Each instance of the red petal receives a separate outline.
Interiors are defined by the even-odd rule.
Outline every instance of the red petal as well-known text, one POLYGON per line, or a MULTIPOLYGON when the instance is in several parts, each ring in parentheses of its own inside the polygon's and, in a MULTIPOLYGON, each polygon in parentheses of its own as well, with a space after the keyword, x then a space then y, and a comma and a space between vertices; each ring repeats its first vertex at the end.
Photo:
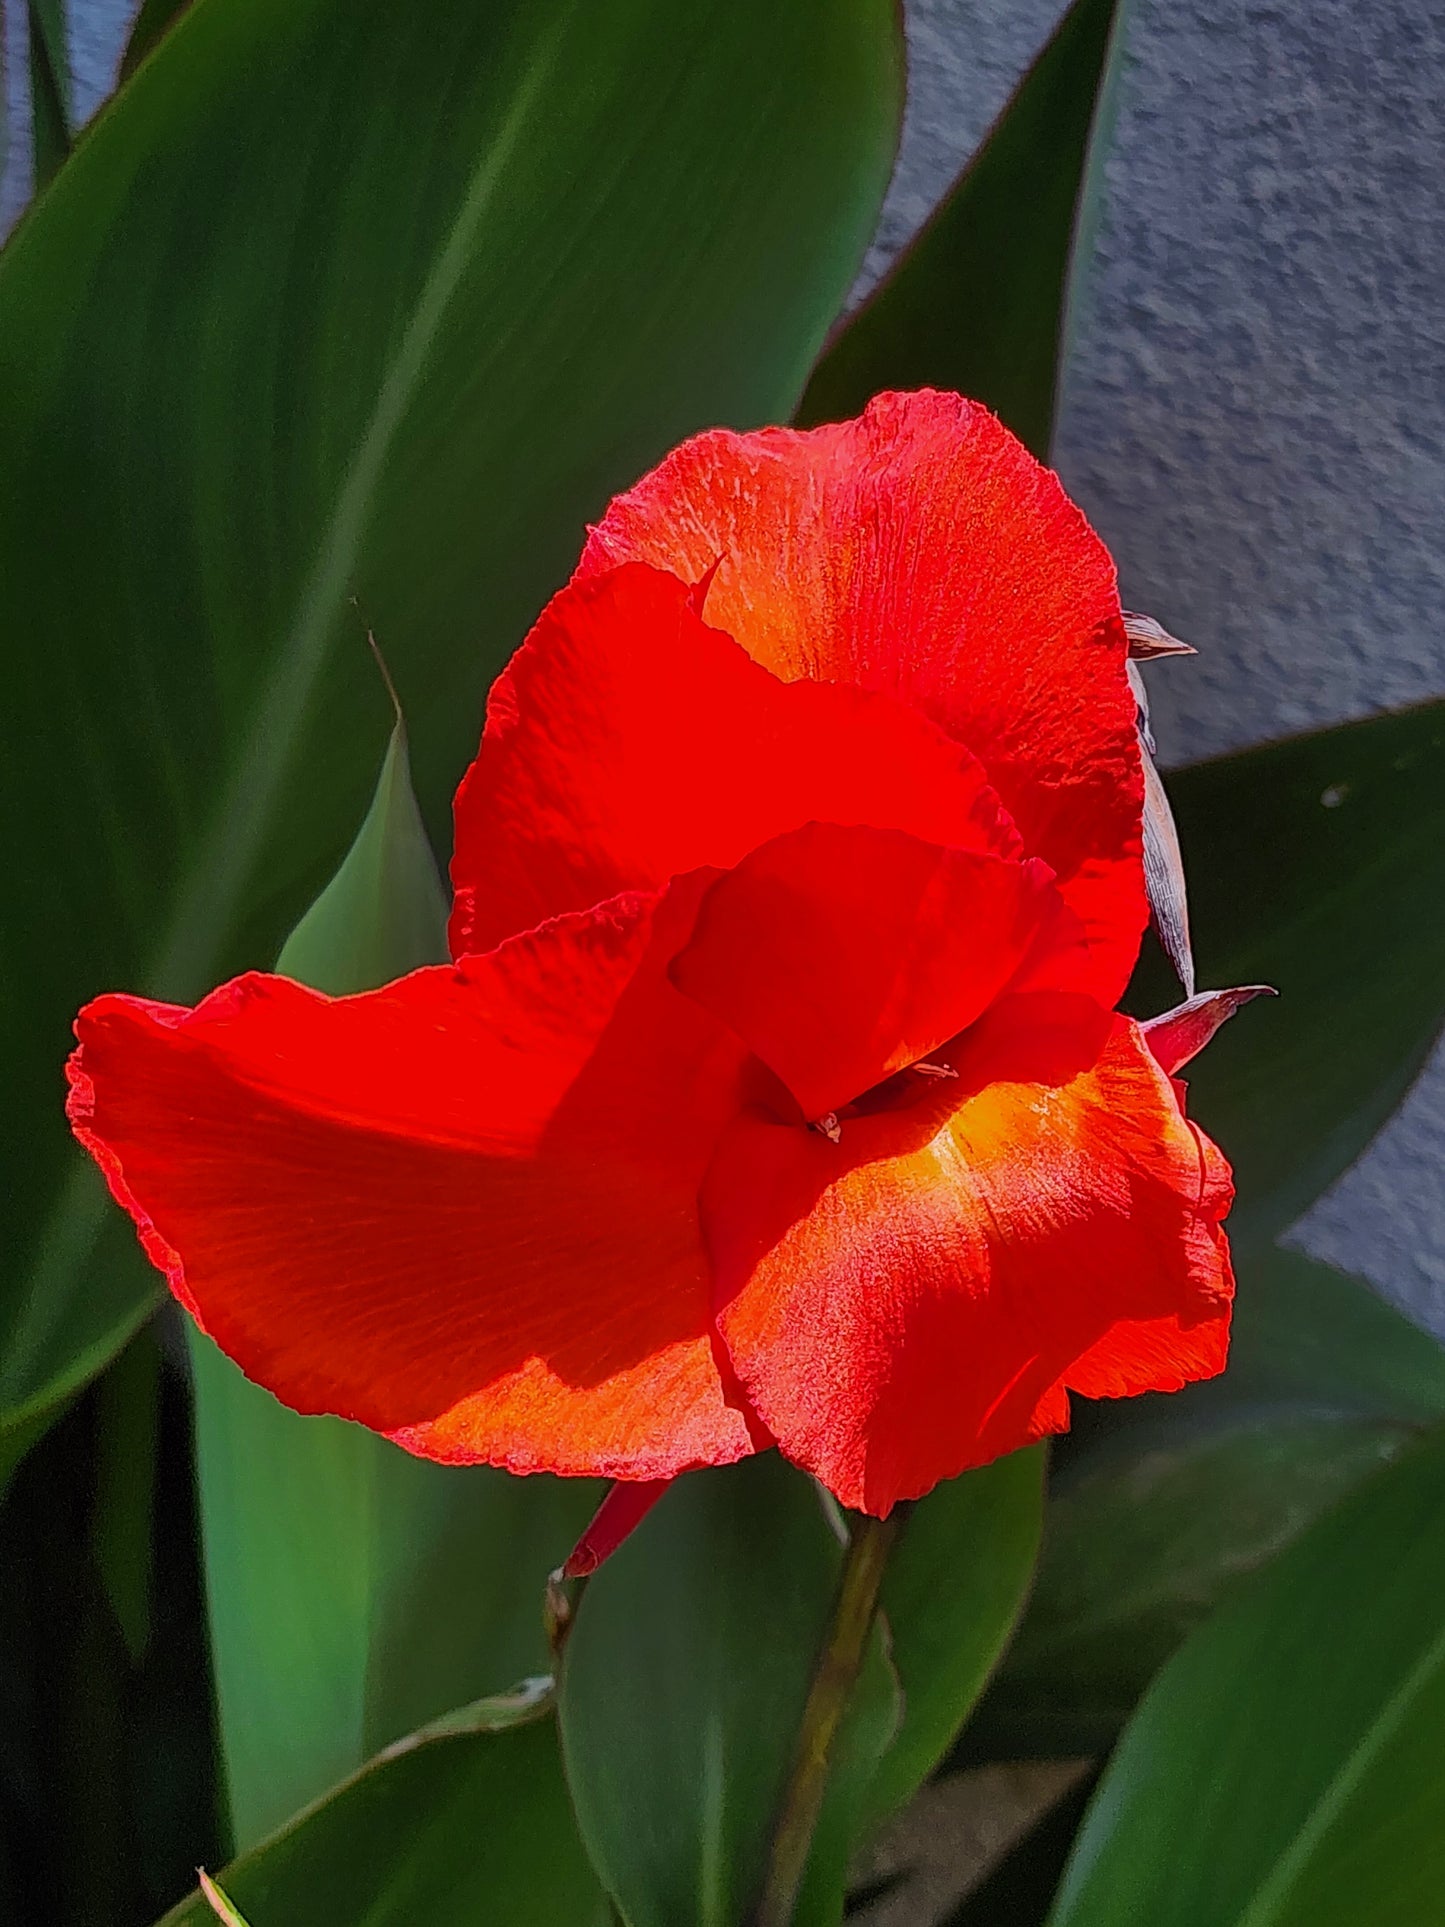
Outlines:
POLYGON ((716 1347, 696 1199, 701 1174, 725 1119, 735 1111, 742 1051, 664 979, 663 967, 694 918, 697 883, 666 900, 625 899, 534 933, 460 967, 423 970, 378 992, 332 1000, 277 977, 240 978, 191 1011, 112 995, 82 1012, 72 1070, 72 1121, 178 1295, 241 1368, 295 1408, 353 1417, 430 1457, 649 1479, 748 1453, 753 1434, 716 1347))
POLYGON ((673 1481, 665 1478, 639 1481, 619 1481, 613 1484, 562 1568, 563 1578, 575 1579, 591 1576, 641 1522, 673 1481))
POLYGON ((816 823, 763 845, 708 890, 691 939, 670 967, 674 983, 724 1022, 787 1083, 806 1117, 814 1120, 856 1099, 893 1073, 929 1055, 975 1021, 1015 974, 1057 901, 1046 866, 930 844, 903 833, 816 823))
POLYGON ((821 1478, 843 1502, 882 1515, 896 1502, 1067 1424, 1067 1391, 1167 1389, 1219 1369, 1232 1287, 1221 1221, 1231 1195, 1224 1161, 1180 1115, 1172 1090, 1133 1024, 1070 996, 1005 997, 956 1050, 957 1083, 927 1083, 913 1107, 847 1119, 839 1143, 751 1115, 726 1135, 704 1189, 704 1220, 720 1287, 719 1325, 743 1384, 785 1453, 821 1478))
POLYGON ((487 950, 508 934, 629 889, 651 889, 700 866, 730 867, 759 843, 816 818, 908 830, 936 841, 1008 849, 1017 845, 975 758, 926 718, 889 698, 846 687, 784 683, 698 616, 693 590, 673 576, 635 565, 565 590, 555 599, 492 692, 481 752, 457 794, 453 954, 487 950))
POLYGON ((1031 853, 1048 861, 1086 926, 1099 963, 1094 994, 1112 1005, 1126 983, 1145 920, 1141 859, 1142 775, 1125 667, 1127 647, 1112 562, 1060 485, 984 408, 953 395, 880 395, 858 421, 807 431, 711 432, 684 445, 612 506, 590 539, 579 573, 586 575, 636 558, 699 582, 715 565, 706 614, 779 676, 853 682, 918 706, 979 755, 1031 853))

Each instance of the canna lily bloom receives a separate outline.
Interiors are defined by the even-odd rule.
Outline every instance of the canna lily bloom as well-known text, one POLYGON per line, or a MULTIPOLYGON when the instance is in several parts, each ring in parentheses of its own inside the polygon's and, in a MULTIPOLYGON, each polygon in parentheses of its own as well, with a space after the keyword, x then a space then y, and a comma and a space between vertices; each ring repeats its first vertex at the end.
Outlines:
POLYGON ((670 1476, 776 1445, 848 1505, 874 1513, 1068 1424, 1069 1399, 1176 1389, 1224 1366, 1233 1278, 1222 1222, 1232 1195, 1228 1165, 1184 1113, 1174 1072, 1245 993, 1199 998, 1149 1027, 1116 1013, 1146 922, 1142 768, 1124 625, 1111 558, 1057 482, 980 405, 932 392, 880 396, 859 420, 812 431, 701 434, 615 503, 491 695, 481 749, 457 796, 452 962, 367 993, 333 999, 276 976, 246 974, 189 1009, 107 994, 81 1012, 70 1118, 176 1296, 241 1369, 299 1411, 341 1413, 430 1458, 637 1481, 636 1510, 670 1476))

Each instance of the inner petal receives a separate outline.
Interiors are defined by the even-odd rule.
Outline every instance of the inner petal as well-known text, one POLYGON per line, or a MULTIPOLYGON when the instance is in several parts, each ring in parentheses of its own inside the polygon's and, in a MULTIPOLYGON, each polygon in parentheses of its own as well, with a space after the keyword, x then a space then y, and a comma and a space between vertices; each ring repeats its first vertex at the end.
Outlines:
POLYGON ((924 1059, 975 1021, 1010 981, 1054 918, 1056 895, 1047 865, 931 843, 900 831, 813 823, 763 844, 713 885, 704 899, 690 940, 670 966, 673 983, 723 1022, 785 1082, 808 1120, 825 1117, 906 1066, 924 1059))
POLYGON ((1017 853, 1018 839, 974 756, 934 724, 889 696, 843 685, 783 682, 696 614, 694 591, 675 577, 635 564, 562 591, 493 689, 481 753, 457 795, 452 945, 455 955, 487 951, 506 936, 630 889, 660 890, 671 877, 704 866, 729 867, 759 844, 816 818, 899 829, 950 845, 1017 853))

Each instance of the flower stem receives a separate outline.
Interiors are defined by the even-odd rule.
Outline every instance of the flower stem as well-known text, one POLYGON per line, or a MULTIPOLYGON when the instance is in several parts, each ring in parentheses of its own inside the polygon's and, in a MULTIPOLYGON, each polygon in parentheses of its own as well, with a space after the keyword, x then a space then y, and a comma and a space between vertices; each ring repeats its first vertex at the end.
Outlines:
POLYGON ((876 1611, 887 1560, 905 1508, 899 1506, 887 1521, 860 1514, 854 1517, 832 1616, 805 1704, 795 1757, 785 1786, 752 1927, 790 1927, 826 1789, 834 1746, 863 1660, 876 1611))

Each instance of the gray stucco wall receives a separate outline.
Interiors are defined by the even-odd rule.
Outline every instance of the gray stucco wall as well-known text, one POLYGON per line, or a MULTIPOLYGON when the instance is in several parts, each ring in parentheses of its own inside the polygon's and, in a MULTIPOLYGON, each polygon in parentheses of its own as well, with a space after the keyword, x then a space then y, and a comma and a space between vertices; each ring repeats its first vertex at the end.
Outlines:
MULTIPOLYGON (((1135 0, 1103 228, 1065 391, 1057 460, 1067 482, 1115 550, 1129 599, 1199 645, 1200 657, 1153 676, 1155 719, 1165 759, 1178 761, 1445 691, 1445 16, 1436 0, 1278 0, 1135 0)), ((870 267, 876 271, 908 236, 981 134, 1059 11, 1059 0, 909 0, 913 92, 903 153, 870 267)), ((1297 1229, 1307 1248, 1361 1272, 1445 1335, 1445 1056, 1366 1156, 1297 1229)), ((89 107, 108 84, 131 7, 118 0, 72 0, 79 103, 89 107)), ((24 135, 14 25, 9 64, 16 144, 24 135)), ((13 211, 23 180, 13 166, 0 205, 13 211)))
MULTIPOLYGON (((1107 167, 1108 202, 1065 390, 1056 457, 1064 479, 1114 549, 1129 600, 1199 646, 1197 661, 1159 667, 1150 682, 1163 758, 1180 761, 1445 692, 1445 16, 1433 0, 1317 0, 1309 7, 1254 0, 1137 0, 1130 21, 1119 120, 1107 167)), ((1369 1152, 1295 1230, 1308 1250, 1358 1271, 1445 1335, 1445 1054, 1369 1152)), ((1033 0, 914 0, 910 16, 915 62, 909 135, 881 241, 896 248, 973 145, 1055 12, 1033 0)))

